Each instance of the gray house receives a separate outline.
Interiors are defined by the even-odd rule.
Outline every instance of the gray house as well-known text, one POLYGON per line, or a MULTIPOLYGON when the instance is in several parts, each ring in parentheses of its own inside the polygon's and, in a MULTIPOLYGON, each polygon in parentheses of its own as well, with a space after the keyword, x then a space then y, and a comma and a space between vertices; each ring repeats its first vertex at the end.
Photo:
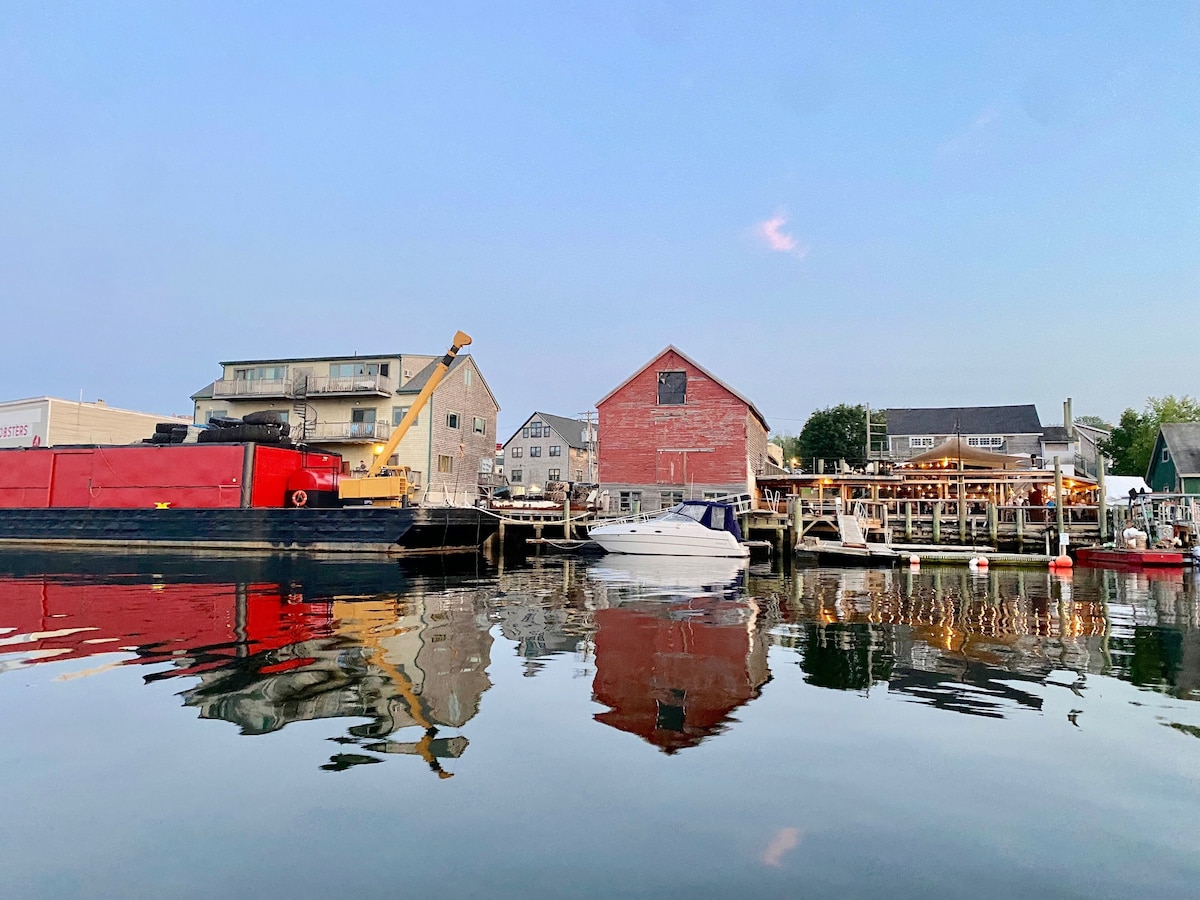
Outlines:
POLYGON ((582 420, 534 412, 504 444, 503 466, 509 483, 515 493, 543 489, 548 482, 562 481, 591 483, 596 479, 596 425, 582 420))
POLYGON ((1005 406, 884 409, 887 422, 889 453, 893 460, 901 462, 935 447, 960 434, 967 445, 996 453, 1037 458, 1041 455, 1044 432, 1035 404, 1005 406))

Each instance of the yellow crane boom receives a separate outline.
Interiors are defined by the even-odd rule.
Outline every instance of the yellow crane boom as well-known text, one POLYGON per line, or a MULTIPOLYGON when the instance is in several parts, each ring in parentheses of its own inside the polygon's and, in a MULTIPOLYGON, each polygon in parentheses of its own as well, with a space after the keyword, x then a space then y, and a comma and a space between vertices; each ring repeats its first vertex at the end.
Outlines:
POLYGON ((396 427, 381 451, 376 455, 367 473, 360 477, 342 478, 339 482, 339 495, 342 500, 369 501, 375 505, 399 505, 407 500, 409 492, 408 469, 385 469, 386 461, 395 451, 453 362, 460 349, 472 343, 471 337, 464 332, 457 330, 450 348, 440 361, 401 421, 396 427))

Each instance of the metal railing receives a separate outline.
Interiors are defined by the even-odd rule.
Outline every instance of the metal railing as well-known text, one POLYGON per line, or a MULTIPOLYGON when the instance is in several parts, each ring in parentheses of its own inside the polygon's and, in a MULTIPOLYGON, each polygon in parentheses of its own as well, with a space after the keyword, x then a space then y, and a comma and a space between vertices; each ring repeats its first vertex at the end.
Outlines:
POLYGON ((287 397, 292 396, 292 382, 288 379, 217 379, 213 385, 213 397, 260 397, 264 396, 287 397))
POLYGON ((375 375, 357 375, 353 376, 309 376, 307 380, 307 394, 358 393, 392 393, 395 389, 395 383, 390 377, 375 375))
POLYGON ((368 423, 364 422, 317 422, 308 424, 305 430, 306 439, 313 442, 341 440, 387 440, 394 427, 383 422, 368 423))

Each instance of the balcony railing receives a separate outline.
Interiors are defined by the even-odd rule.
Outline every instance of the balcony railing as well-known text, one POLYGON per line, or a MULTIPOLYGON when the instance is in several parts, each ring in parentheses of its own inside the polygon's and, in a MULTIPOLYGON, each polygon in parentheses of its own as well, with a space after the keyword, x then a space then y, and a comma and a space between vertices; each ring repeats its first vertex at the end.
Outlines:
POLYGON ((395 389, 395 383, 390 377, 375 375, 357 375, 355 376, 310 376, 307 380, 307 389, 310 396, 314 394, 342 394, 365 393, 391 394, 395 389))
POLYGON ((386 376, 374 375, 358 375, 354 376, 310 376, 297 382, 290 379, 219 379, 214 382, 213 390, 214 398, 232 398, 275 397, 292 398, 298 394, 303 397, 305 390, 308 395, 369 394, 390 395, 397 388, 394 380, 386 376))
POLYGON ((308 425, 305 438, 310 442, 352 441, 385 441, 391 434, 393 427, 383 422, 368 423, 364 422, 319 422, 308 425))
POLYGON ((224 397, 292 397, 292 382, 287 379, 218 379, 213 386, 213 394, 215 398, 224 397))

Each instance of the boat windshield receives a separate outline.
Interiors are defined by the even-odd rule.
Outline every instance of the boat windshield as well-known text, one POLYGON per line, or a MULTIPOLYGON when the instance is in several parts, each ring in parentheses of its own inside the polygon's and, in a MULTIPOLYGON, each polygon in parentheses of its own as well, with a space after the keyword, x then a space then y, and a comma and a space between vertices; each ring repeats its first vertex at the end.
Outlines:
POLYGON ((687 522, 695 522, 711 530, 729 532, 738 542, 743 538, 733 508, 724 502, 695 500, 680 503, 663 511, 653 518, 662 521, 687 522))
POLYGON ((669 509, 663 514, 662 518, 666 520, 682 521, 684 520, 701 522, 707 510, 707 506, 694 504, 679 504, 669 509))

